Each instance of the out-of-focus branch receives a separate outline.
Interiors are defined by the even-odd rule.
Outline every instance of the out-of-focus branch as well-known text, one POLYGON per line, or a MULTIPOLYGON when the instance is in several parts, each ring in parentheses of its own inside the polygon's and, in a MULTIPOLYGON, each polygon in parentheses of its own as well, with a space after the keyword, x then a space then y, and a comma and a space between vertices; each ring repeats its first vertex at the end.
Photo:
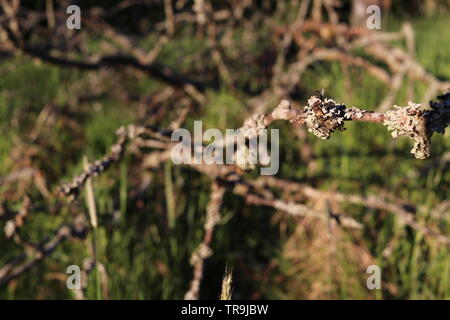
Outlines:
POLYGON ((110 149, 110 153, 99 160, 97 160, 92 163, 87 165, 87 169, 73 179, 72 182, 61 185, 59 191, 66 196, 68 196, 72 199, 76 196, 89 178, 97 175, 106 170, 113 163, 119 160, 122 156, 125 150, 128 141, 136 138, 145 132, 145 128, 132 125, 126 127, 122 127, 117 130, 118 140, 110 149))
POLYGON ((210 200, 207 206, 207 210, 206 219, 204 225, 204 229, 205 233, 202 241, 198 247, 196 248, 191 257, 190 262, 194 269, 193 272, 193 278, 191 282, 189 290, 185 293, 185 300, 197 300, 199 297, 200 286, 203 275, 203 268, 205 259, 211 256, 213 252, 210 246, 212 239, 215 227, 220 221, 221 217, 220 212, 220 207, 223 201, 223 197, 225 192, 225 188, 219 184, 217 180, 212 181, 211 189, 210 200))
POLYGON ((82 217, 80 216, 75 218, 74 224, 70 226, 66 225, 62 225, 55 231, 55 235, 50 239, 46 241, 41 245, 35 248, 28 253, 23 254, 17 257, 11 262, 0 268, 0 286, 5 285, 25 272, 48 256, 64 241, 70 238, 83 238, 87 232, 87 228, 82 217))
MULTIPOLYGON (((86 58, 82 60, 76 60, 68 58, 56 56, 51 54, 47 50, 27 44, 21 44, 10 30, 6 29, 11 43, 13 44, 15 52, 23 53, 49 63, 65 67, 71 67, 86 70, 97 70, 108 67, 114 67, 129 66, 145 72, 151 76, 170 85, 182 88, 187 85, 191 85, 202 91, 205 87, 212 85, 206 83, 200 82, 177 73, 167 66, 155 63, 144 64, 134 57, 127 55, 106 55, 98 57, 86 58)), ((146 55, 146 59, 151 60, 146 55)))
POLYGON ((382 197, 374 195, 365 196, 353 194, 346 194, 333 191, 319 190, 304 184, 276 178, 277 177, 263 176, 265 177, 260 177, 256 180, 249 183, 256 188, 266 187, 279 188, 285 191, 292 192, 298 192, 311 199, 331 199, 334 201, 353 204, 375 209, 388 211, 394 213, 399 219, 403 223, 409 226, 413 229, 427 235, 434 237, 440 242, 447 245, 450 245, 450 238, 435 231, 428 227, 422 225, 417 222, 414 217, 414 213, 410 210, 406 209, 405 205, 394 203, 382 197))
POLYGON ((22 206, 19 212, 12 218, 6 222, 4 229, 5 235, 9 238, 16 234, 16 233, 21 226, 22 226, 29 215, 29 211, 32 203, 31 204, 31 199, 27 194, 24 198, 22 206))

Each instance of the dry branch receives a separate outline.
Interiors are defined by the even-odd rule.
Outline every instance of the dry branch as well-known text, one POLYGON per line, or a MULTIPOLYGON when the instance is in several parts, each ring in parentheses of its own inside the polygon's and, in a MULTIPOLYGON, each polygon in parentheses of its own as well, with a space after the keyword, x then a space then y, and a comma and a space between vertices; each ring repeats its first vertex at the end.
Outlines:
POLYGON ((110 153, 101 159, 87 165, 87 169, 73 179, 72 182, 61 185, 59 191, 63 194, 70 197, 72 199, 78 195, 81 189, 89 178, 97 175, 108 169, 109 166, 120 159, 125 151, 126 145, 130 139, 134 139, 145 132, 144 127, 138 127, 131 125, 126 128, 122 127, 117 130, 118 140, 111 148, 110 153))
POLYGON ((435 231, 428 227, 421 225, 415 221, 415 210, 408 209, 405 205, 388 201, 383 197, 372 195, 365 196, 353 194, 345 194, 340 192, 319 190, 303 184, 267 176, 265 177, 261 177, 254 181, 250 182, 252 186, 259 188, 266 187, 272 187, 279 188, 285 191, 300 193, 309 198, 314 199, 328 199, 339 202, 353 204, 375 209, 390 212, 396 215, 401 223, 405 224, 417 231, 430 236, 434 237, 443 244, 448 245, 450 244, 450 238, 435 231))
POLYGON ((48 256, 64 241, 70 238, 84 238, 87 231, 87 228, 84 223, 84 219, 81 215, 73 219, 75 220, 74 224, 70 225, 63 224, 55 231, 55 235, 51 239, 47 240, 39 246, 17 257, 10 262, 0 268, 0 286, 5 285, 25 272, 48 256))
POLYGON ((431 137, 435 132, 443 134, 450 123, 450 91, 438 97, 439 101, 430 103, 431 109, 425 111, 421 105, 409 102, 407 107, 395 106, 390 110, 383 113, 370 111, 353 107, 347 108, 342 104, 337 104, 334 100, 325 98, 322 92, 313 96, 308 100, 308 104, 301 110, 293 109, 289 101, 283 100, 272 113, 265 115, 254 115, 246 121, 243 128, 245 132, 251 129, 258 136, 260 131, 276 120, 286 120, 296 125, 306 125, 311 133, 323 139, 328 139, 333 132, 345 130, 344 121, 355 121, 377 123, 385 125, 391 131, 393 137, 406 136, 413 140, 414 146, 411 151, 417 159, 424 159, 430 156, 431 142, 431 137))
MULTIPOLYGON (((328 139, 333 131, 344 130, 344 121, 358 121, 382 124, 388 127, 394 137, 402 135, 406 135, 414 140, 414 147, 411 152, 418 158, 429 157, 431 136, 434 132, 443 133, 450 122, 450 93, 441 95, 438 102, 431 102, 431 110, 422 110, 420 105, 411 103, 406 107, 393 106, 396 108, 385 113, 374 112, 353 107, 349 108, 330 99, 324 98, 323 91, 309 98, 307 105, 302 109, 293 108, 289 101, 284 100, 269 114, 262 115, 256 114, 247 119, 239 132, 246 137, 259 136, 262 130, 278 119, 288 121, 295 125, 306 125, 309 131, 323 139, 328 139)), ((245 198, 249 204, 256 204, 268 206, 285 211, 294 215, 328 217, 330 213, 317 212, 302 205, 287 203, 280 200, 266 199, 250 193, 247 184, 239 180, 229 179, 234 171, 229 168, 233 166, 219 165, 194 165, 190 166, 212 178, 220 178, 227 182, 232 182, 235 193, 245 198)), ((62 186, 61 189, 65 195, 76 195, 88 177, 104 171, 110 163, 119 159, 128 138, 135 138, 145 132, 150 134, 151 130, 147 128, 131 125, 127 128, 121 128, 119 132, 119 142, 112 147, 111 155, 97 161, 86 171, 74 178, 73 182, 62 186)), ((146 167, 157 167, 161 163, 170 159, 172 148, 175 144, 157 133, 151 135, 165 139, 157 142, 157 146, 166 150, 150 153, 144 161, 146 167)), ((441 238, 441 242, 447 243, 445 237, 438 235, 414 222, 413 217, 399 207, 389 205, 385 207, 379 205, 378 209, 384 209, 398 213, 402 221, 419 231, 441 238)), ((343 216, 338 220, 345 226, 361 228, 360 224, 348 217, 343 216)), ((359 203, 369 206, 375 206, 374 202, 358 199, 359 203)), ((138 144, 144 146, 149 145, 138 139, 138 144)), ((155 147, 155 142, 151 143, 155 147)))
MULTIPOLYGON (((114 55, 107 55, 96 57, 86 58, 82 60, 78 60, 52 55, 48 50, 35 46, 20 42, 7 27, 6 29, 10 42, 13 44, 15 52, 29 55, 34 58, 53 64, 64 67, 71 67, 83 70, 98 70, 109 67, 118 67, 129 66, 145 72, 156 79, 164 82, 172 86, 182 88, 187 85, 191 85, 202 91, 206 87, 212 85, 206 83, 200 82, 177 73, 167 66, 156 63, 145 63, 154 59, 153 55, 146 55, 141 60, 130 55, 124 55, 120 54, 114 55)), ((135 51, 140 50, 135 48, 135 51)))
POLYGON ((200 284, 203 277, 203 270, 204 260, 212 255, 213 252, 210 246, 212 239, 215 227, 220 221, 221 217, 220 212, 220 207, 223 201, 223 197, 226 189, 222 186, 216 180, 212 182, 211 189, 210 200, 207 207, 206 219, 204 225, 204 229, 205 233, 202 241, 198 247, 196 248, 191 257, 190 262, 194 269, 193 272, 193 278, 191 282, 189 290, 185 293, 185 300, 197 300, 199 297, 200 284))

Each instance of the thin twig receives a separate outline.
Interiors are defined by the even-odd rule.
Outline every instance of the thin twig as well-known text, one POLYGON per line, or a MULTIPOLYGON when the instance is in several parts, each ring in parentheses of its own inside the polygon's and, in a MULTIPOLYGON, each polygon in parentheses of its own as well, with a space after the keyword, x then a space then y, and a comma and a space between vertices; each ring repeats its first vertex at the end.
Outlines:
POLYGON ((202 241, 192 254, 190 262, 194 269, 193 272, 193 278, 191 282, 189 290, 185 293, 185 300, 197 300, 199 297, 200 286, 203 275, 204 260, 212 255, 212 250, 210 247, 215 227, 219 223, 221 218, 220 211, 220 207, 222 203, 225 190, 226 189, 222 186, 216 180, 212 182, 211 189, 210 200, 207 206, 207 210, 206 219, 204 225, 204 229, 205 233, 202 241))

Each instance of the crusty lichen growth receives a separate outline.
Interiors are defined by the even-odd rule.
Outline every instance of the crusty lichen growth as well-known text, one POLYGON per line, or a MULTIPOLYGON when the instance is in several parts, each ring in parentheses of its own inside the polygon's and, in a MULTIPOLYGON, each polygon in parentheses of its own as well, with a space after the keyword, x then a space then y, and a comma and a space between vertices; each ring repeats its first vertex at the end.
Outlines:
MULTIPOLYGON (((377 123, 383 123, 390 130, 393 137, 407 136, 415 142, 411 152, 417 159, 424 159, 430 157, 431 137, 434 132, 444 133, 446 128, 450 123, 450 91, 438 97, 439 101, 430 103, 431 109, 423 110, 422 105, 411 102, 405 107, 394 105, 393 109, 384 113, 363 110, 356 107, 347 108, 342 104, 338 104, 333 100, 324 97, 324 90, 320 92, 310 97, 306 106, 301 110, 296 110, 287 100, 283 100, 271 114, 265 115, 255 115, 247 120, 242 128, 245 138, 252 138, 258 136, 265 127, 273 121, 282 119, 289 121, 294 125, 306 125, 311 133, 323 139, 328 139, 333 131, 344 131, 344 121, 359 121, 377 123)), ((246 158, 249 154, 245 146, 241 146, 237 153, 242 158, 246 158)))
POLYGON ((331 133, 337 130, 341 131, 345 130, 344 125, 344 121, 346 118, 346 110, 345 105, 337 104, 333 99, 324 98, 323 91, 320 94, 314 95, 309 98, 307 106, 304 107, 303 122, 308 126, 308 131, 322 139, 327 139, 330 137, 331 133))
POLYGON ((404 135, 406 135, 414 141, 414 145, 410 152, 417 158, 422 159, 428 158, 430 154, 431 142, 430 140, 432 132, 428 129, 427 122, 427 112, 422 109, 422 105, 409 102, 407 107, 403 107, 394 105, 394 110, 386 111, 383 124, 389 128, 387 129, 392 131, 391 136, 395 138, 404 135))
POLYGON ((388 130, 392 130, 392 136, 395 138, 402 135, 406 135, 414 141, 414 145, 411 151, 417 159, 424 159, 430 157, 431 143, 431 137, 434 132, 445 133, 445 129, 450 123, 450 91, 438 97, 439 102, 430 102, 431 109, 427 110, 422 110, 422 105, 409 102, 407 107, 394 106, 394 110, 385 112, 384 124, 388 127, 388 130))

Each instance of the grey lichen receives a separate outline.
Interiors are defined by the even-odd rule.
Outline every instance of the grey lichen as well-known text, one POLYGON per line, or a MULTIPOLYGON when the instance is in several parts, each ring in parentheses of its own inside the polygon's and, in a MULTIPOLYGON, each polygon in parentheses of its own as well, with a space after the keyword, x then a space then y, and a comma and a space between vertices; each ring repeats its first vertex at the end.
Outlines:
POLYGON ((450 91, 438 96, 438 102, 430 102, 431 109, 427 110, 423 110, 421 105, 409 102, 407 107, 394 106, 394 110, 388 111, 385 114, 384 125, 388 126, 388 130, 392 130, 392 136, 395 138, 402 135, 406 135, 414 141, 414 145, 411 151, 417 159, 424 159, 430 157, 431 141, 431 136, 436 132, 444 134, 446 128, 450 123, 450 91))
POLYGON ((308 131, 323 139, 327 139, 330 137, 331 133, 337 130, 342 131, 344 130, 344 123, 346 111, 345 105, 337 104, 334 100, 330 99, 324 98, 322 89, 322 92, 309 98, 308 104, 304 109, 303 119, 308 128, 308 131))
POLYGON ((388 127, 391 132, 392 137, 396 138, 403 135, 407 136, 414 141, 414 145, 410 152, 418 159, 423 159, 428 158, 430 154, 431 144, 430 140, 432 133, 429 129, 427 119, 428 111, 422 110, 422 105, 409 102, 407 107, 403 107, 394 105, 394 109, 386 112, 383 124, 388 127))

